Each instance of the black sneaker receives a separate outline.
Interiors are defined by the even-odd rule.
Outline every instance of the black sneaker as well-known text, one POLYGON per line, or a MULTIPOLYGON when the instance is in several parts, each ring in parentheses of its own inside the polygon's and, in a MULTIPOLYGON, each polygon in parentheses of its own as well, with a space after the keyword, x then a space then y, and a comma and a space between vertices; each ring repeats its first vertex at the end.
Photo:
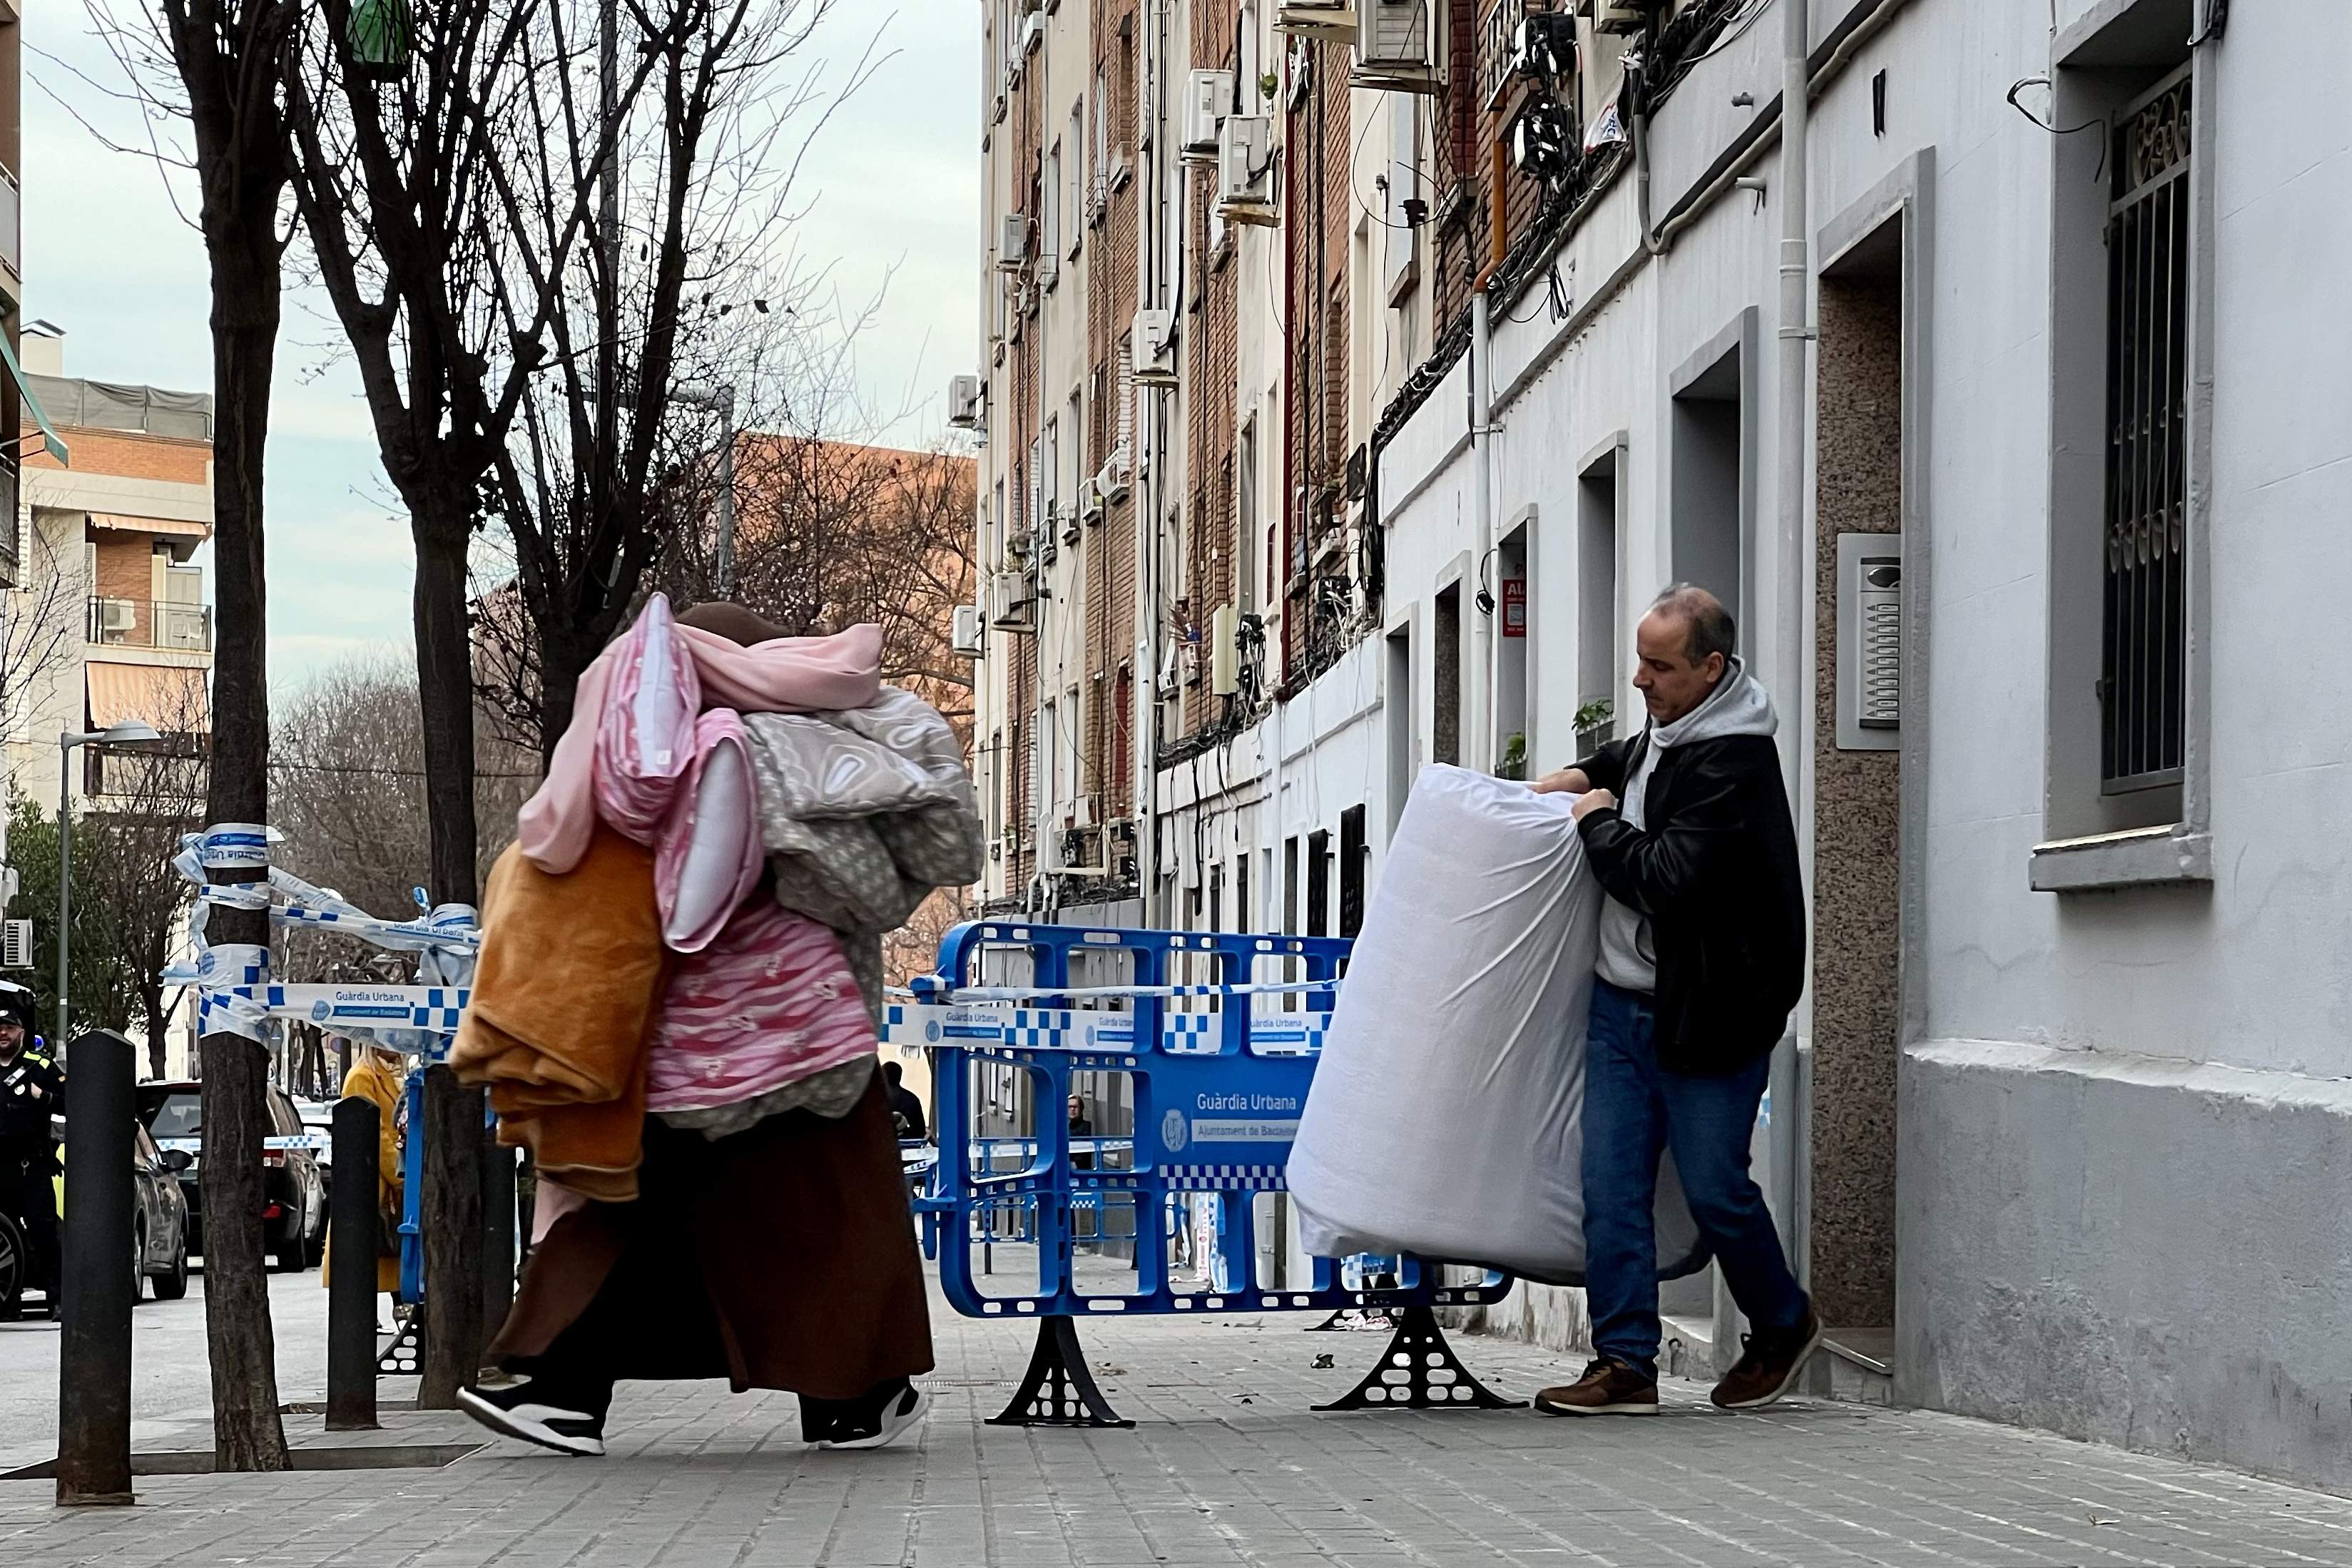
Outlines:
POLYGON ((552 1389, 535 1385, 530 1374, 514 1372, 495 1384, 467 1386, 457 1394, 458 1405, 477 1422, 499 1433, 568 1455, 594 1458, 604 1454, 602 1415, 567 1407, 552 1389))
POLYGON ((888 1399, 871 1415, 844 1415, 814 1439, 817 1447, 830 1449, 868 1449, 884 1447, 922 1419, 930 1405, 927 1393, 908 1384, 888 1399))

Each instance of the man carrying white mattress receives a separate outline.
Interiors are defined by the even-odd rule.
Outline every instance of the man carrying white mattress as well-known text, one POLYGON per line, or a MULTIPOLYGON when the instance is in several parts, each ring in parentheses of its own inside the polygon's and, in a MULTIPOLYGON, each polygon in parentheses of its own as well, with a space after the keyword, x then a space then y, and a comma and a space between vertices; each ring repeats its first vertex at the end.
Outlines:
POLYGON ((1671 1149, 1693 1215, 1751 1330, 1740 1361, 1712 1392, 1717 1405, 1738 1410, 1777 1400, 1820 1342, 1821 1328, 1783 1254, 1771 1215, 1748 1168, 1749 1142, 1774 1050, 1804 984, 1805 920, 1797 845, 1773 736, 1778 723, 1769 698, 1734 654, 1734 619, 1709 592, 1681 584, 1662 593, 1638 627, 1635 678, 1651 720, 1645 730, 1538 783, 1537 789, 1580 795, 1573 811, 1588 863, 1605 891, 1585 1063, 1582 1172, 1587 1288, 1596 1356, 1577 1384, 1541 1392, 1535 1407, 1552 1415, 1654 1414, 1660 1329, 1653 1211, 1661 1152, 1671 1149))

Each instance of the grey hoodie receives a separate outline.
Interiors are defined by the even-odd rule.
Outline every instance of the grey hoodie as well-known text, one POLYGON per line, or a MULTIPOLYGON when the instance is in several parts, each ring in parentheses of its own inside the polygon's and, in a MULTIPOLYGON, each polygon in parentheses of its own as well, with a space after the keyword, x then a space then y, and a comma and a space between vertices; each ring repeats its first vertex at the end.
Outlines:
MULTIPOLYGON (((1622 819, 1632 826, 1643 828, 1646 789, 1661 752, 1669 747, 1736 735, 1772 736, 1777 731, 1777 716, 1768 694, 1736 656, 1715 689, 1693 711, 1668 724, 1652 726, 1638 763, 1626 779, 1617 809, 1622 819)), ((1612 896, 1605 900, 1600 923, 1597 976, 1623 989, 1649 995, 1655 988, 1655 958, 1648 920, 1612 896)))

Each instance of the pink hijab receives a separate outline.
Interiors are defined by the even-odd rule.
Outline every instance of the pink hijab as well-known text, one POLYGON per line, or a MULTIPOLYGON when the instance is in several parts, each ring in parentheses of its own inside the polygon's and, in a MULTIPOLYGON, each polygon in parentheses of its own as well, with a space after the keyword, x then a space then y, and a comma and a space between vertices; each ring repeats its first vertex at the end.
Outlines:
MULTIPOLYGON (((747 646, 681 621, 671 632, 691 658, 703 708, 731 708, 741 712, 807 712, 866 707, 879 700, 882 631, 876 624, 859 624, 830 637, 777 638, 747 646)), ((550 876, 570 873, 583 857, 597 818, 593 760, 607 689, 625 651, 626 638, 609 647, 583 671, 576 687, 572 721, 551 756, 547 778, 518 816, 518 843, 524 855, 550 876)))

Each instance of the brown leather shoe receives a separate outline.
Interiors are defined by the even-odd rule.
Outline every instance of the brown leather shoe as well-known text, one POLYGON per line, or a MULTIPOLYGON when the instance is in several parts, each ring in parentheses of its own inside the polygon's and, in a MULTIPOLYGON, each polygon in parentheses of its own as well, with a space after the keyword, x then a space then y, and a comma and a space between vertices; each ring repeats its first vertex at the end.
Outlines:
POLYGON ((1777 1333, 1759 1332, 1743 1336, 1743 1356, 1711 1393, 1712 1403, 1727 1410, 1754 1409, 1769 1405, 1782 1396, 1820 1344, 1824 1332, 1817 1316, 1810 1308, 1799 1327, 1777 1333))
POLYGON ((1656 1381, 1621 1363, 1601 1358, 1591 1363, 1579 1381, 1572 1384, 1545 1389, 1534 1398, 1534 1408, 1542 1414, 1556 1415, 1655 1415, 1659 1408, 1656 1381))

